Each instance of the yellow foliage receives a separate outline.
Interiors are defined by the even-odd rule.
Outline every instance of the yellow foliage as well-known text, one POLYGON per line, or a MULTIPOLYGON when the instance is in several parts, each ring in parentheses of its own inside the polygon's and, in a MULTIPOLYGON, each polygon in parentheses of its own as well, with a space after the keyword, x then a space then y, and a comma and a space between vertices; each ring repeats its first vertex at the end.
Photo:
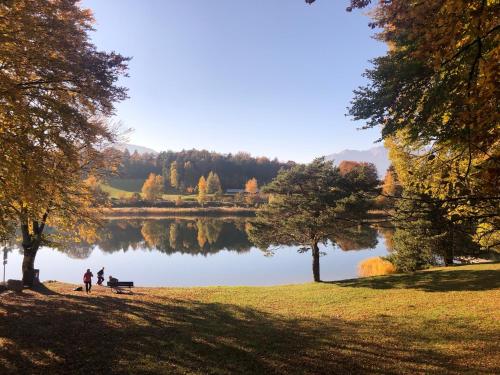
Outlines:
POLYGON ((207 185, 206 180, 204 176, 201 176, 198 183, 198 196, 197 198, 199 203, 202 204, 206 201, 207 197, 206 198, 207 190, 207 185))
POLYGON ((245 185, 245 191, 248 193, 252 194, 256 194, 258 191, 258 184, 256 178, 251 178, 253 179, 248 180, 245 185))
POLYGON ((388 261, 383 259, 379 257, 372 257, 374 258, 369 258, 362 261, 358 265, 358 275, 362 277, 376 276, 381 275, 385 275, 395 273, 396 270, 393 264, 388 261))
POLYGON ((150 200, 156 200, 161 198, 163 192, 163 188, 164 182, 162 176, 151 173, 148 178, 145 182, 142 188, 142 193, 145 199, 150 200))

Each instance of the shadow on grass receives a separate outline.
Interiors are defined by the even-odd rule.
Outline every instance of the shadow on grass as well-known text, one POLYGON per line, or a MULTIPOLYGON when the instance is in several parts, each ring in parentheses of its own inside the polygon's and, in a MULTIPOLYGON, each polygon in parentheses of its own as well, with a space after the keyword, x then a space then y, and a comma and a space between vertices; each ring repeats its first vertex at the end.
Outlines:
POLYGON ((461 270, 459 266, 448 270, 444 270, 429 272, 419 272, 408 274, 403 274, 338 281, 334 282, 329 282, 340 286, 349 287, 357 287, 379 289, 416 289, 431 292, 462 291, 480 291, 496 289, 500 287, 500 271, 496 270, 461 270))
MULTIPOLYGON (((427 372, 451 372, 460 373, 465 371, 453 356, 422 348, 429 339, 423 332, 423 327, 416 326, 410 332, 385 316, 374 317, 362 322, 348 322, 330 317, 323 319, 288 319, 280 315, 234 305, 155 297, 145 300, 137 296, 86 296, 47 294, 42 299, 31 292, 5 299, 0 306, 0 373, 48 373, 52 374, 85 373, 177 373, 254 374, 282 373, 293 374, 325 374, 368 373, 381 374, 427 372), (382 335, 379 340, 372 340, 377 334, 382 335)), ((473 329, 462 324, 452 336, 450 342, 460 343, 464 333, 473 329)))

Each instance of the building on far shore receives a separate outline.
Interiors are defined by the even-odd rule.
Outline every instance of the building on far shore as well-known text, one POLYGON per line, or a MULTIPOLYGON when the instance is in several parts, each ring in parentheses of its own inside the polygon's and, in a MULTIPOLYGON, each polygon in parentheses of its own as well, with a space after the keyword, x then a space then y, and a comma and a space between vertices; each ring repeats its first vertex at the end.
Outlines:
POLYGON ((243 189, 226 189, 226 194, 229 195, 235 195, 239 193, 241 194, 245 194, 245 190, 243 189))
MULTIPOLYGON (((244 190, 246 189, 226 189, 226 193, 224 194, 228 195, 245 194, 250 194, 244 190)), ((259 191, 261 190, 257 189, 257 193, 261 192, 259 191)))

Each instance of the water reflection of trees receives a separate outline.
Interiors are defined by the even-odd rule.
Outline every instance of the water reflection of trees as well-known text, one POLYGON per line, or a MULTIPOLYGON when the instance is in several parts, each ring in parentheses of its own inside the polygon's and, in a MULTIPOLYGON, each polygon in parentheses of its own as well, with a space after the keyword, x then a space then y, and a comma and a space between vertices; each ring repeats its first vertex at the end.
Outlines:
POLYGON ((362 225, 357 226, 346 226, 344 227, 340 226, 334 229, 330 241, 338 246, 337 247, 344 251, 357 250, 370 249, 375 248, 378 243, 377 234, 377 229, 370 226, 362 225))
POLYGON ((127 251, 131 249, 156 250, 168 254, 178 253, 185 254, 212 254, 224 250, 242 252, 250 250, 252 245, 248 239, 244 229, 245 223, 243 219, 198 218, 193 220, 189 219, 135 220, 111 220, 103 230, 103 234, 96 245, 105 252, 127 251))
MULTIPOLYGON (((234 251, 239 253, 248 251, 254 246, 247 235, 249 224, 246 219, 199 218, 191 219, 178 219, 173 218, 156 220, 150 219, 111 220, 103 227, 96 241, 92 243, 83 241, 58 249, 73 258, 84 259, 90 256, 94 248, 98 247, 104 252, 109 253, 139 250, 146 251, 159 251, 166 254, 178 253, 182 254, 203 255, 214 254, 222 250, 234 251)), ((343 251, 374 248, 377 244, 377 229, 365 226, 334 228, 330 241, 343 251)))
MULTIPOLYGON (((331 229, 331 235, 329 235, 327 242, 334 247, 344 251, 374 249, 378 243, 378 229, 367 225, 339 225, 331 229)), ((259 238, 258 233, 252 232, 251 238, 261 250, 270 255, 276 250, 283 245, 290 246, 301 246, 297 243, 290 242, 286 244, 278 243, 268 243, 267 239, 273 237, 259 238)), ((308 250, 301 247, 298 252, 303 252, 308 250)))

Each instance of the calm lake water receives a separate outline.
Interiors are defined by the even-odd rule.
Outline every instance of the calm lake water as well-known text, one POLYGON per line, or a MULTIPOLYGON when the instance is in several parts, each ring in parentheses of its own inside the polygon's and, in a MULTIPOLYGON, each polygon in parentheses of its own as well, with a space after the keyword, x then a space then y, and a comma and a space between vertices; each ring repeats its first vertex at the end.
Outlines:
MULTIPOLYGON (((74 283, 81 283, 83 273, 88 267, 95 273, 104 265, 106 278, 111 275, 122 280, 133 280, 137 286, 197 286, 220 285, 267 285, 300 283, 312 281, 311 252, 300 253, 298 247, 285 246, 276 250, 271 257, 250 242, 246 233, 246 219, 210 218, 170 218, 161 220, 147 219, 110 220, 104 229, 97 244, 73 246, 67 250, 43 248, 38 252, 35 265, 40 271, 40 280, 55 280, 74 283)), ((324 253, 320 261, 322 280, 337 280, 357 277, 357 267, 359 262, 367 258, 387 255, 387 250, 384 241, 375 228, 359 228, 336 238, 336 245, 329 244, 320 248, 324 253)), ((15 249, 7 254, 6 279, 21 279, 22 252, 15 249)))

